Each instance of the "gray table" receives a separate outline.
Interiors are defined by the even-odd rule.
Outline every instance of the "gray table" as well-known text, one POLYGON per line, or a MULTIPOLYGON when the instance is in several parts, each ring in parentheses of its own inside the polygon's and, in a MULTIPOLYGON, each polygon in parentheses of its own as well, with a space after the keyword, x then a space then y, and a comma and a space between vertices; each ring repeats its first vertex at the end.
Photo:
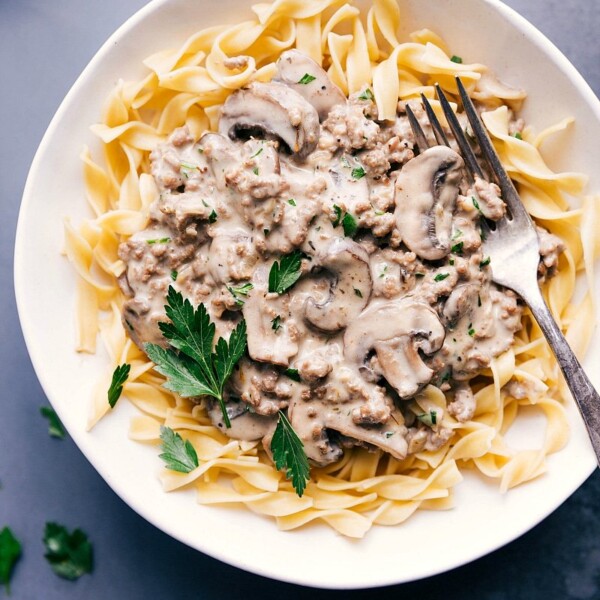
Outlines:
MULTIPOLYGON (((600 475, 597 471, 561 508, 526 535, 493 554, 455 571, 419 582, 375 591, 319 592, 263 579, 220 563, 174 541, 136 515, 109 488, 71 442, 50 439, 38 408, 47 402, 31 367, 18 324, 12 282, 12 251, 19 204, 28 168, 45 128, 71 84, 108 35, 143 4, 145 0, 0 0, 0 56, 2 60, 0 103, 0 195, 2 220, 0 240, 0 388, 0 528, 8 523, 24 543, 24 554, 13 579, 14 600, 114 599, 269 598, 404 598, 476 598, 484 600, 579 599, 600 598, 600 512, 595 509, 600 498, 600 475), (41 538, 45 521, 54 520, 86 530, 94 542, 96 561, 95 572, 72 583, 57 578, 45 563, 41 538)), ((599 94, 600 90, 597 31, 600 26, 600 2, 596 0, 506 0, 551 38, 567 55, 599 94)))

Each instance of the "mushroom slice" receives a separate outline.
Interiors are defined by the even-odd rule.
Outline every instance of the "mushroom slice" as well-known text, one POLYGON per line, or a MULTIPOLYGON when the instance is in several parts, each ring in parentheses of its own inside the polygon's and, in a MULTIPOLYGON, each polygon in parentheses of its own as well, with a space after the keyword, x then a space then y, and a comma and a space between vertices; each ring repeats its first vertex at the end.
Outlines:
POLYGON ((254 288, 244 301, 242 312, 247 325, 248 353, 252 359, 261 362, 266 362, 281 366, 288 367, 290 358, 298 353, 296 320, 288 316, 290 299, 288 294, 283 295, 269 294, 267 290, 267 284, 269 273, 267 267, 258 267, 254 273, 253 282, 254 288))
POLYGON ((442 347, 446 332, 435 311, 426 304, 405 297, 394 301, 374 305, 349 324, 344 334, 345 354, 347 359, 358 366, 361 371, 366 370, 373 380, 380 373, 397 392, 401 398, 407 398, 412 396, 431 380, 434 372, 422 360, 419 350, 427 355, 431 355, 442 347), (374 349, 377 358, 372 360, 370 365, 365 364, 368 355, 374 349))
POLYGON ((307 298, 305 309, 305 318, 308 322, 322 331, 335 332, 347 326, 349 322, 357 317, 367 305, 371 293, 372 283, 369 265, 369 256, 364 248, 352 240, 345 238, 335 238, 318 258, 318 265, 328 271, 332 276, 329 295, 323 302, 319 303, 312 297, 307 298))
POLYGON ((445 146, 436 146, 426 150, 405 164, 397 178, 395 190, 396 210, 395 214, 397 227, 406 246, 420 257, 429 260, 439 260, 449 253, 453 213, 462 176, 463 160, 456 152, 445 146))
POLYGON ((265 83, 253 82, 247 87, 239 90, 230 95, 223 106, 219 126, 219 132, 234 139, 255 136, 281 140, 285 144, 292 154, 304 157, 312 152, 316 147, 319 135, 319 119, 316 109, 298 93, 286 85, 278 82, 265 83))
POLYGON ((324 121, 333 107, 337 105, 346 103, 346 98, 340 88, 331 82, 325 70, 314 60, 297 50, 288 50, 281 55, 276 64, 278 70, 274 80, 285 84, 298 93, 316 109, 320 120, 324 121))

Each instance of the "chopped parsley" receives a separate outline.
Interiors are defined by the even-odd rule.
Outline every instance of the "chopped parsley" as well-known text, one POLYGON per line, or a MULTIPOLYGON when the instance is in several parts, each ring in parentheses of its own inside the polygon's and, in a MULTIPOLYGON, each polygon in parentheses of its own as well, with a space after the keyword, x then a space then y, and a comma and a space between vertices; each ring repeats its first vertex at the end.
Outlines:
POLYGON ((439 273, 434 277, 434 281, 437 282, 445 280, 449 275, 449 273, 439 273))
POLYGON ((6 595, 10 595, 10 581, 14 566, 21 556, 22 550, 20 542, 14 535, 10 528, 5 526, 0 532, 0 584, 5 586, 6 595))
POLYGON ((296 250, 290 254, 286 255, 281 258, 280 262, 274 261, 269 273, 268 290, 271 293, 275 293, 282 294, 293 286, 297 282, 301 275, 301 265, 302 253, 296 250))
POLYGON ((515 132, 513 135, 513 137, 519 140, 523 140, 522 135, 520 132, 515 132))
POLYGON ((271 322, 272 329, 276 332, 281 328, 281 316, 277 315, 271 322))
POLYGON ((301 381, 300 375, 298 369, 288 368, 286 369, 285 369, 283 373, 288 377, 293 380, 299 382, 301 381))
POLYGON ((48 434, 52 437, 59 439, 64 439, 66 435, 66 432, 62 423, 54 409, 48 406, 41 406, 40 409, 40 414, 48 420, 48 434))
POLYGON ((218 401, 227 427, 231 426, 223 398, 223 389, 235 366, 246 350, 247 344, 246 323, 242 320, 231 333, 228 343, 221 337, 212 352, 215 326, 211 321, 206 307, 201 303, 195 310, 188 299, 184 300, 181 294, 170 285, 167 296, 166 314, 171 322, 160 322, 159 327, 169 346, 167 349, 155 344, 147 343, 144 348, 148 356, 156 364, 155 369, 167 378, 164 387, 179 394, 183 398, 202 396, 210 396, 218 401))
POLYGON ((177 433, 170 428, 165 426, 161 426, 160 430, 161 448, 162 452, 159 456, 165 463, 167 469, 183 473, 189 473, 199 466, 197 454, 193 446, 189 440, 185 440, 177 433))
POLYGON ((228 291, 230 292, 235 299, 238 306, 243 306, 244 302, 239 296, 248 296, 250 292, 254 287, 252 283, 246 283, 236 287, 227 286, 228 291))
POLYGON ((388 266, 389 265, 385 264, 382 270, 379 275, 379 278, 383 278, 386 274, 388 270, 388 266))
POLYGON ((253 155, 252 154, 250 158, 254 158, 258 156, 262 153, 264 148, 262 147, 261 146, 253 155))
POLYGON ((455 63, 460 64, 464 63, 462 57, 455 55, 453 55, 450 60, 455 63))
POLYGON ((342 208, 335 204, 334 203, 333 208, 336 216, 332 224, 334 228, 335 227, 339 226, 342 216, 342 208))
POLYGON ((290 205, 295 207, 297 206, 296 202, 293 198, 288 200, 288 204, 290 204, 290 205))
POLYGON ((469 323, 468 328, 468 335, 472 337, 474 337, 475 333, 475 329, 472 327, 472 323, 469 323))
POLYGON ((342 219, 342 225, 344 232, 347 237, 354 237, 358 229, 358 225, 356 220, 354 216, 347 212, 342 219))
POLYGON ((218 218, 218 215, 214 209, 213 209, 210 214, 208 219, 211 224, 216 222, 218 218))
POLYGON ((489 257, 487 257, 479 263, 479 267, 482 268, 483 268, 489 265, 491 261, 491 257, 487 256, 489 257))
POLYGON ((158 243, 160 244, 164 244, 172 242, 170 237, 162 237, 164 238, 151 239, 147 239, 146 241, 149 245, 153 245, 158 243))
POLYGON ((451 247, 451 252, 457 254, 463 254, 463 250, 464 242, 462 241, 455 244, 451 247))
POLYGON ((474 207, 480 212, 481 212, 480 206, 477 200, 474 196, 471 196, 471 199, 474 207))
POLYGON ((351 176, 355 179, 360 179, 366 175, 366 173, 363 167, 361 166, 354 168, 351 172, 351 176))
POLYGON ((271 448, 275 465, 278 470, 285 469, 286 476, 291 482, 298 496, 301 497, 306 487, 306 483, 310 478, 310 469, 307 456, 302 442, 298 436, 284 413, 280 411, 276 428, 271 441, 271 448))
POLYGON ((359 298, 363 298, 363 294, 362 294, 361 290, 357 289, 358 288, 353 288, 354 290, 355 295, 359 297, 359 298))
POLYGON ((170 274, 172 281, 176 281, 178 276, 178 271, 174 269, 172 270, 171 270, 170 274))
POLYGON ((75 580, 87 573, 91 573, 93 568, 93 550, 86 534, 80 529, 76 529, 71 533, 62 525, 52 522, 47 522, 45 528, 43 541, 46 549, 45 557, 55 574, 64 579, 75 580))
POLYGON ((114 408, 123 390, 123 387, 129 375, 131 366, 125 363, 116 367, 113 373, 111 382, 107 394, 108 402, 111 408, 114 408))
POLYGON ((254 167, 253 169, 253 173, 257 176, 259 176, 259 169, 258 167, 254 167))
POLYGON ((367 88, 357 97, 361 100, 368 100, 373 101, 374 99, 374 95, 371 89, 367 88))
POLYGON ((417 419, 424 424, 429 427, 431 427, 437 424, 437 410, 431 410, 427 413, 417 415, 417 419))
POLYGON ((296 83, 305 85, 310 83, 316 79, 316 77, 311 75, 307 73, 305 73, 302 77, 302 78, 296 83))

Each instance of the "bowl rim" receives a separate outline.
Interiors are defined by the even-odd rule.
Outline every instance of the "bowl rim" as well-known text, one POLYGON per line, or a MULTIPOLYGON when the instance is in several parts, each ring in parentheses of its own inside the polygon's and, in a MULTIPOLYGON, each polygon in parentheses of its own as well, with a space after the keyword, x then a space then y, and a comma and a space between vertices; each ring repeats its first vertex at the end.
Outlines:
MULTIPOLYGON (((432 569, 428 575, 419 575, 399 580, 393 577, 375 582, 366 577, 363 584, 342 585, 338 582, 324 581, 308 581, 269 569, 267 565, 258 568, 256 564, 247 565, 241 557, 190 541, 182 534, 170 528, 168 524, 131 495, 127 487, 121 486, 112 479, 111 474, 95 463, 81 439, 89 432, 77 430, 72 431, 67 427, 69 434, 81 452, 114 492, 132 509, 155 527, 188 546, 228 564, 264 577, 310 587, 333 589, 363 589, 408 582, 442 573, 476 560, 510 543, 537 525, 563 503, 589 476, 596 468, 595 461, 590 460, 585 476, 574 488, 563 490, 545 512, 538 514, 512 537, 494 548, 471 553, 467 559, 462 558, 439 569, 432 569)), ((58 124, 71 103, 71 99, 85 84, 90 74, 111 50, 114 45, 150 15, 173 0, 152 0, 132 15, 115 30, 101 46, 74 82, 58 107, 47 128, 32 160, 24 188, 17 223, 13 264, 14 288, 18 315, 26 346, 36 375, 45 394, 53 406, 52 391, 42 369, 43 357, 36 352, 33 340, 35 333, 26 317, 24 305, 24 244, 25 214, 32 201, 32 187, 41 158, 54 135, 58 124)), ((496 11, 522 33, 529 37, 560 70, 584 98, 588 106, 600 123, 600 101, 582 75, 556 45, 523 16, 500 0, 476 0, 496 11)))

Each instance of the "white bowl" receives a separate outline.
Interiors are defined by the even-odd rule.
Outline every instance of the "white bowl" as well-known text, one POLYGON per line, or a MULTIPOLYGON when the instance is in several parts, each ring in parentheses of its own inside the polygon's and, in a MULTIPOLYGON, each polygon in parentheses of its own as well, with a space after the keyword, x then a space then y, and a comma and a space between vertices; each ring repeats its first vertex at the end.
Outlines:
MULTIPOLYGON (((34 160, 26 186, 18 226, 15 256, 15 284, 20 318, 33 365, 45 391, 73 439, 107 482, 132 508, 162 530, 190 546, 233 565, 264 576, 307 585, 334 588, 370 587, 409 581, 439 573, 468 562, 494 550, 526 532, 562 503, 588 477, 596 463, 576 408, 570 403, 568 409, 573 432, 568 447, 549 459, 549 473, 502 496, 495 486, 469 475, 456 489, 456 508, 449 512, 419 512, 405 524, 395 528, 375 527, 362 541, 349 541, 322 525, 287 533, 278 531, 274 523, 250 512, 196 505, 194 492, 163 493, 156 476, 160 467, 155 450, 127 439, 128 421, 134 410, 124 402, 89 434, 85 430, 92 387, 107 358, 74 353, 74 273, 60 252, 63 236, 62 218, 68 214, 76 220, 86 215, 80 153, 83 144, 99 148, 88 127, 99 119, 102 101, 118 79, 139 78, 144 72, 140 60, 158 50, 177 46, 196 30, 214 24, 250 17, 249 0, 155 0, 126 22, 104 45, 71 89, 51 123, 34 160)), ((549 157, 551 167, 585 172, 591 175, 590 190, 600 190, 600 149, 600 103, 572 65, 539 31, 510 9, 495 0, 401 0, 403 38, 412 30, 428 27, 442 34, 454 52, 469 61, 487 63, 508 83, 526 88, 529 96, 522 116, 539 129, 572 114, 577 125, 561 139, 562 151, 549 157)), ((599 364, 600 341, 597 336, 585 364, 599 364)))

